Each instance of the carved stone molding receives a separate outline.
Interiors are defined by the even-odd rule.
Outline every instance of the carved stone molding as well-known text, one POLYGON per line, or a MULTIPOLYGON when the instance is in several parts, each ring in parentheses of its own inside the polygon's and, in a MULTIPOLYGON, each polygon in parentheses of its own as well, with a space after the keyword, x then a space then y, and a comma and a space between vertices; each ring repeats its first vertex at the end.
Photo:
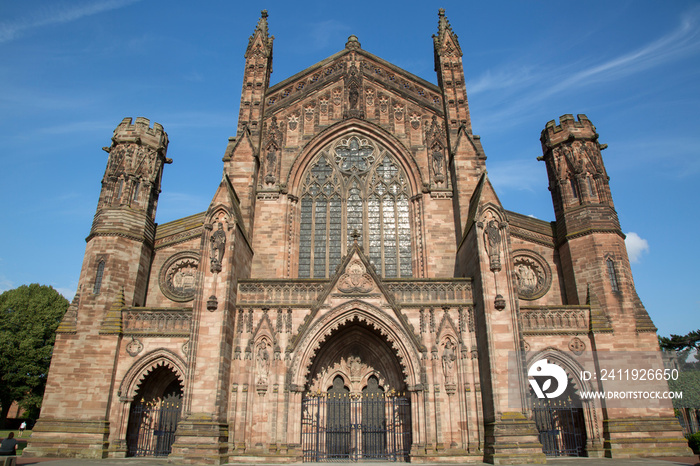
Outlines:
POLYGON ((126 345, 126 349, 129 355, 133 357, 137 356, 143 349, 143 345, 139 340, 132 337, 132 341, 126 345))
POLYGON ((552 281, 552 274, 551 269, 546 260, 536 252, 528 250, 521 249, 513 252, 514 260, 514 267, 516 278, 518 294, 521 299, 530 300, 534 300, 543 296, 549 291, 552 281))
POLYGON ((373 287, 373 281, 371 275, 366 270, 362 262, 358 260, 353 260, 348 266, 345 273, 340 278, 338 282, 338 289, 344 293, 367 293, 371 291, 373 287))
POLYGON ((190 358, 189 357, 190 344, 190 340, 188 339, 181 347, 182 351, 185 356, 186 359, 190 358))
POLYGON ((526 335, 546 335, 577 334, 587 333, 589 331, 590 319, 590 307, 586 306, 535 306, 531 307, 521 306, 520 310, 523 333, 526 335))
POLYGON ((128 308, 122 311, 123 329, 124 335, 153 336, 157 337, 178 336, 189 336, 191 328, 192 314, 191 308, 187 309, 169 309, 147 308, 128 308))
POLYGON ((569 348, 573 353, 577 355, 581 355, 586 349, 586 345, 585 344, 580 338, 576 337, 575 337, 570 341, 569 346, 569 348))
POLYGON ((195 294, 196 280, 196 276, 199 263, 199 253, 195 251, 184 251, 172 255, 163 265, 159 274, 159 285, 162 292, 168 299, 177 302, 187 302, 192 300, 195 294))

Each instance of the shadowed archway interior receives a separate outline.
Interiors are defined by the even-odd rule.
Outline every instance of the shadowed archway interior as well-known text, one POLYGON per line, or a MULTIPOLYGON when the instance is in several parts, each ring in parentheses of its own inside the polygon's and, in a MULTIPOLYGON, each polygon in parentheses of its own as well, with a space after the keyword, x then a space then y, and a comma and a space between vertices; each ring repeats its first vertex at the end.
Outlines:
POLYGON ((374 371, 377 378, 383 381, 385 390, 405 391, 406 387, 404 370, 400 364, 395 351, 387 340, 374 329, 365 323, 355 319, 340 326, 320 347, 310 367, 307 388, 323 373, 344 360, 357 359, 374 371))

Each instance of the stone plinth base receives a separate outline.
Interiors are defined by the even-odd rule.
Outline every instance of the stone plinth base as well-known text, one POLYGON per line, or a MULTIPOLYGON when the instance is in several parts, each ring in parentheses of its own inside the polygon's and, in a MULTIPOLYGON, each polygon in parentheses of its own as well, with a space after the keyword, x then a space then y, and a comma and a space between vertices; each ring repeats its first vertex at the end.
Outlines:
POLYGON ((197 414, 189 416, 178 423, 175 442, 172 446, 172 450, 169 459, 189 464, 205 464, 220 465, 228 462, 228 425, 213 421, 213 416, 205 414, 197 414))
POLYGON ((483 460, 483 452, 479 451, 471 452, 459 449, 436 450, 435 448, 412 448, 410 460, 411 463, 427 464, 442 463, 448 464, 481 463, 483 460))
POLYGON ((34 427, 32 435, 28 440, 28 445, 23 451, 22 457, 52 457, 75 458, 89 458, 96 459, 107 458, 108 448, 109 423, 105 421, 93 421, 62 419, 45 419, 41 418, 34 427))
POLYGON ((653 456, 660 457, 687 456, 693 455, 682 433, 680 425, 675 417, 664 417, 662 418, 629 418, 607 419, 603 421, 605 444, 604 442, 605 457, 616 458, 647 457, 653 456))
POLYGON ((519 413, 503 413, 500 420, 485 423, 485 444, 483 461, 497 465, 506 464, 519 464, 523 463, 536 464, 546 464, 546 458, 542 450, 542 446, 538 439, 538 433, 534 421, 527 419, 525 414, 519 413))

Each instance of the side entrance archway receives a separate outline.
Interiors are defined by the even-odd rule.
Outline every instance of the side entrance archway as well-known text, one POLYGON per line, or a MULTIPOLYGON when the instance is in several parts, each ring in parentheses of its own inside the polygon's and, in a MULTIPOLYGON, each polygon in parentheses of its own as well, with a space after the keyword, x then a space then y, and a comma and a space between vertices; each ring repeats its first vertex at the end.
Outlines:
POLYGON ((170 367, 164 366, 159 366, 146 376, 138 390, 131 405, 127 430, 127 456, 169 456, 175 437, 175 432, 180 418, 183 390, 180 380, 170 367))
MULTIPOLYGON (((578 393, 580 381, 572 379, 571 370, 567 360, 557 353, 548 353, 547 357, 539 356, 532 360, 545 360, 550 364, 559 366, 566 374, 566 388, 557 398, 540 397, 530 388, 533 418, 539 433, 538 438, 542 445, 542 452, 549 457, 574 456, 586 456, 587 435, 586 422, 583 403, 578 393)), ((559 381, 545 380, 548 385, 560 383, 559 381)))

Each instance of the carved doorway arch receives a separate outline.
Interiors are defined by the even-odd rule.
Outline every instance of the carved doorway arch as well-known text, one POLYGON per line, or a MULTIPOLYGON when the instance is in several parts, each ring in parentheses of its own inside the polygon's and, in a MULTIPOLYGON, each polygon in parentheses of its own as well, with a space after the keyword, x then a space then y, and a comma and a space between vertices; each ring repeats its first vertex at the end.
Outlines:
POLYGON ((170 367, 162 365, 155 368, 144 378, 138 389, 131 405, 127 430, 127 456, 169 456, 175 437, 175 432, 180 418, 183 392, 183 386, 176 373, 170 367))
POLYGON ((310 367, 306 393, 302 402, 302 445, 304 461, 339 461, 408 460, 411 443, 411 416, 410 401, 404 394, 406 387, 406 378, 396 353, 387 340, 366 323, 356 320, 346 322, 330 335, 320 347, 310 367))

